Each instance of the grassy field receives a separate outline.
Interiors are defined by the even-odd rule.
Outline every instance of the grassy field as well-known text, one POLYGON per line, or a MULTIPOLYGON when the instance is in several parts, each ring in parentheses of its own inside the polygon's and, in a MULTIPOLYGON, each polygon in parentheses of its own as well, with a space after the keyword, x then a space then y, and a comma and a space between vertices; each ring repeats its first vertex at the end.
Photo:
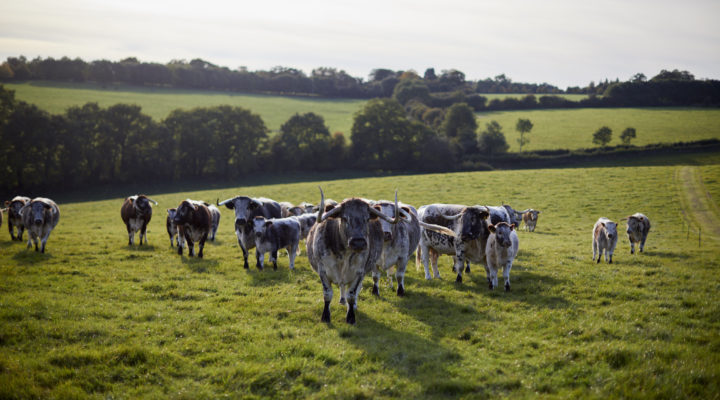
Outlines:
POLYGON ((365 100, 329 99, 302 97, 288 97, 254 94, 242 94, 226 92, 137 87, 122 85, 105 88, 92 84, 67 84, 52 82, 33 82, 21 84, 5 84, 6 88, 15 90, 16 98, 33 104, 53 114, 62 114, 69 106, 82 105, 88 102, 96 102, 104 108, 118 103, 135 104, 141 106, 144 113, 159 121, 163 119, 174 109, 191 109, 197 107, 210 107, 220 105, 228 105, 242 107, 260 115, 268 128, 276 132, 294 114, 312 112, 321 115, 332 133, 338 131, 345 133, 348 138, 352 125, 354 113, 364 105, 365 100))
POLYGON ((535 125, 527 137, 531 140, 522 150, 572 149, 596 147, 592 142, 593 133, 603 126, 607 126, 612 129, 612 141, 608 144, 613 145, 621 144, 620 136, 627 127, 635 127, 638 136, 631 144, 640 145, 720 138, 720 109, 687 108, 624 108, 618 109, 540 110, 478 113, 479 132, 486 130, 486 124, 493 120, 497 121, 502 127, 511 151, 519 151, 518 141, 519 135, 515 128, 518 119, 529 119, 535 125))
MULTIPOLYGON (((4 234, 0 243, 0 398, 445 398, 528 397, 567 398, 719 398, 720 392, 720 306, 716 297, 720 284, 720 238, 686 239, 682 213, 683 185, 674 179, 680 166, 639 166, 441 174, 298 183, 173 193, 147 193, 160 202, 150 226, 150 246, 130 247, 119 214, 122 198, 61 203, 61 222, 50 238, 46 254, 37 254, 4 234), (321 286, 303 254, 290 272, 287 257, 281 257, 279 271, 242 270, 240 252, 232 230, 233 212, 224 208, 217 242, 207 245, 203 261, 179 256, 170 248, 164 225, 164 210, 188 197, 213 201, 241 194, 298 202, 318 200, 318 183, 329 197, 390 198, 397 187, 401 200, 417 206, 433 202, 472 204, 510 204, 518 208, 532 207, 542 211, 536 233, 520 232, 520 253, 512 270, 512 292, 488 291, 482 267, 476 265, 461 285, 455 285, 448 256, 440 259, 443 279, 427 281, 411 263, 406 280, 407 297, 399 298, 383 285, 380 298, 373 298, 367 289, 361 293, 357 326, 346 326, 336 290, 330 325, 319 322, 323 302, 321 286), (591 263, 591 227, 600 215, 617 220, 636 211, 648 215, 653 225, 644 254, 630 255, 626 237, 620 239, 612 265, 591 263)), ((703 189, 715 196, 720 190, 720 155, 711 153, 690 164, 701 172, 703 189)))

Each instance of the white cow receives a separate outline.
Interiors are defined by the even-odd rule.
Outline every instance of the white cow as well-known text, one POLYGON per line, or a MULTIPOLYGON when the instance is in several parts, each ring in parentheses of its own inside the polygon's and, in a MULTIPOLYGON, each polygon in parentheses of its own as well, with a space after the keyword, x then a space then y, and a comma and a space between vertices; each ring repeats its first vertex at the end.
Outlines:
POLYGON ((491 290, 498 286, 498 272, 500 268, 503 268, 504 283, 506 292, 510 290, 510 272, 513 261, 517 254, 519 246, 519 240, 514 224, 509 224, 505 222, 487 226, 490 232, 487 242, 485 251, 488 270, 489 274, 488 278, 491 290))
POLYGON ((600 263, 603 252, 605 252, 605 261, 612 264, 612 256, 617 243, 617 223, 614 222, 607 218, 601 217, 595 224, 593 230, 593 262, 597 255, 597 263, 600 263))

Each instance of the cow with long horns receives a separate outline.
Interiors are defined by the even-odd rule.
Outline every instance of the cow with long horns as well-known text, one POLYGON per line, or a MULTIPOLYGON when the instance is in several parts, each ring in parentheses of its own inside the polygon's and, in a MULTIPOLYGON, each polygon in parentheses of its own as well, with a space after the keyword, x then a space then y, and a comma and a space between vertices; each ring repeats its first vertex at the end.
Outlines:
POLYGON ((324 308, 321 318, 321 322, 330 322, 330 310, 329 306, 333 296, 332 283, 336 284, 341 290, 341 303, 344 299, 347 305, 346 322, 353 325, 356 321, 355 312, 358 294, 361 289, 363 280, 366 274, 372 271, 381 255, 383 244, 383 234, 379 219, 384 220, 392 224, 398 223, 400 219, 396 192, 395 208, 396 212, 394 218, 388 217, 364 200, 357 198, 347 199, 325 212, 324 195, 321 188, 321 199, 316 223, 310 231, 306 245, 308 258, 313 269, 319 276, 323 287, 324 308))
POLYGON ((121 217, 127 228, 129 241, 127 245, 133 245, 135 233, 139 231, 139 244, 142 245, 144 240, 147 245, 148 241, 146 232, 147 226, 152 217, 152 207, 150 203, 158 204, 157 202, 149 198, 145 194, 131 196, 125 199, 121 208, 121 217))
MULTIPOLYGON (((416 260, 417 265, 422 258, 426 279, 431 279, 428 265, 431 254, 446 254, 454 257, 453 271, 457 273, 456 282, 462 282, 463 268, 466 260, 475 263, 482 263, 485 267, 489 279, 490 273, 486 264, 485 248, 489 232, 487 219, 490 215, 490 209, 485 206, 469 206, 449 204, 433 204, 420 207, 418 215, 421 222, 443 226, 454 232, 454 235, 438 233, 428 229, 422 229, 416 260)), ((438 279, 440 275, 437 266, 437 257, 433 257, 433 276, 438 279)))
MULTIPOLYGON (((245 270, 249 268, 248 259, 248 252, 255 247, 255 234, 253 230, 253 221, 256 216, 262 216, 266 218, 281 218, 281 208, 280 204, 273 200, 264 198, 252 198, 244 196, 238 196, 221 202, 215 201, 218 207, 224 205, 235 212, 235 230, 239 245, 243 251, 244 265, 245 270)), ((256 265, 258 269, 261 269, 259 254, 256 248, 256 265)))
POLYGON ((21 209, 21 213, 24 225, 28 231, 28 237, 27 247, 30 248, 34 242, 35 247, 35 251, 45 252, 46 244, 51 232, 59 222, 60 215, 58 206, 52 199, 37 197, 32 200, 21 209), (37 246, 40 241, 40 248, 37 246))

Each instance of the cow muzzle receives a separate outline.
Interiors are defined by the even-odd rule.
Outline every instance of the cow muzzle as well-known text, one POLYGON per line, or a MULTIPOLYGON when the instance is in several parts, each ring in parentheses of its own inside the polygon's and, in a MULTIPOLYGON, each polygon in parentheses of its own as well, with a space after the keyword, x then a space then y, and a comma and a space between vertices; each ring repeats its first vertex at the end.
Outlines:
POLYGON ((246 225, 247 221, 245 218, 237 218, 235 221, 235 225, 238 226, 242 226, 246 225))
POLYGON ((391 232, 385 231, 387 232, 383 232, 384 236, 384 241, 389 242, 387 241, 392 241, 393 237, 392 232, 391 232))
POLYGON ((34 224, 38 226, 42 225, 43 221, 42 219, 35 219, 34 222, 34 224))
POLYGON ((351 238, 348 243, 349 246, 352 250, 357 251, 361 251, 366 249, 367 247, 367 242, 364 238, 360 237, 356 238, 351 238))

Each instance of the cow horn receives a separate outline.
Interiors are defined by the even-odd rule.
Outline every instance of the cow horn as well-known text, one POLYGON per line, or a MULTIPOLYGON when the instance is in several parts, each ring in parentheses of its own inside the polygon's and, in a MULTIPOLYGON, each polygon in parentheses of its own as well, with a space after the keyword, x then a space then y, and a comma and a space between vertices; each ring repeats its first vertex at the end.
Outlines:
POLYGON ((157 206, 158 204, 158 202, 152 199, 148 198, 147 198, 150 202, 155 203, 153 204, 157 206))
POLYGON ((438 225, 425 223, 426 222, 419 221, 420 226, 428 230, 447 235, 453 237, 457 237, 457 234, 449 228, 438 225))
POLYGON ((412 220, 412 219, 409 213, 402 209, 400 209, 400 213, 402 214, 403 219, 407 222, 411 222, 412 220))
POLYGON ((254 198, 250 198, 250 201, 255 204, 257 205, 255 206, 262 207, 263 205, 263 203, 254 198))
POLYGON ((381 212, 377 210, 372 207, 368 207, 369 211, 373 214, 383 219, 392 224, 397 224, 401 219, 399 215, 399 208, 397 195, 397 191, 396 190, 395 197, 395 218, 392 218, 388 217, 381 212))
POLYGON ((324 194, 321 187, 319 186, 320 193, 321 195, 321 199, 319 205, 318 213, 316 222, 319 223, 322 221, 322 218, 324 210, 324 194))
POLYGON ((221 206, 224 205, 229 202, 233 200, 233 198, 228 199, 223 201, 224 202, 219 202, 219 198, 217 198, 216 203, 217 206, 221 206))
POLYGON ((453 216, 447 216, 443 214, 440 214, 439 216, 445 219, 450 220, 456 220, 462 216, 462 214, 458 214, 453 216))
POLYGON ((532 211, 532 209, 526 209, 522 211, 516 211, 521 214, 522 214, 532 211))

